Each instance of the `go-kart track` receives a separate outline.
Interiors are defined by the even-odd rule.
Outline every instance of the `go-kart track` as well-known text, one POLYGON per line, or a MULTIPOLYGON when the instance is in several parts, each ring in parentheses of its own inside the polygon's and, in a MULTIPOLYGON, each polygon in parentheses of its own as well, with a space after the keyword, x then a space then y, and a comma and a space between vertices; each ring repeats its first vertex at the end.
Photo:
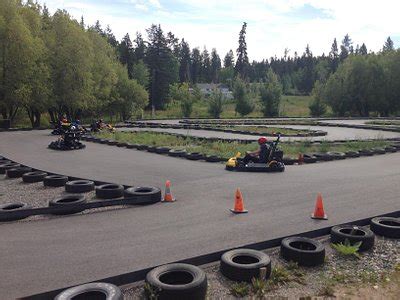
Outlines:
MULTIPOLYGON (((12 222, 0 224, 0 262, 2 273, 0 280, 0 299, 10 299, 32 295, 93 281, 210 253, 342 223, 400 210, 400 152, 363 158, 299 166, 288 166, 284 173, 235 173, 225 171, 223 165, 186 160, 139 151, 91 143, 83 150, 61 152, 45 148, 55 138, 47 130, 39 131, 0 132, 0 154, 25 165, 56 173, 134 186, 151 185, 162 187, 167 179, 172 182, 172 191, 177 200, 173 203, 163 203, 46 220, 23 222, 12 222), (324 196, 325 210, 330 218, 326 221, 314 220, 310 218, 318 191, 324 196), (241 189, 248 214, 234 215, 228 210, 233 206, 234 194, 237 187, 241 189)), ((327 133, 326 139, 376 138, 400 138, 400 133, 372 130, 331 127, 322 127, 327 133)), ((190 134, 215 134, 211 131, 198 131, 191 130, 190 134)), ((181 132, 169 128, 168 132, 181 132)))

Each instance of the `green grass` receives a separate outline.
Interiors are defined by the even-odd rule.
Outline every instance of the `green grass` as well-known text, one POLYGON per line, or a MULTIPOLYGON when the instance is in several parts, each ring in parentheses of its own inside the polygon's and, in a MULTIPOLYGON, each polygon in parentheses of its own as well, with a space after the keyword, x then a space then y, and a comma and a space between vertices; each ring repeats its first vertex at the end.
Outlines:
POLYGON ((344 243, 331 244, 331 247, 335 249, 340 255, 345 256, 353 256, 357 258, 360 258, 360 256, 358 252, 360 247, 362 243, 361 241, 353 244, 352 245, 348 239, 347 240, 346 238, 344 243))
POLYGON ((305 134, 310 133, 310 130, 301 129, 297 129, 278 127, 255 126, 254 126, 223 126, 223 128, 230 129, 239 130, 243 131, 256 132, 260 133, 260 135, 265 134, 269 135, 279 133, 286 135, 305 134))
POLYGON ((238 283, 233 283, 230 289, 231 294, 236 297, 244 297, 248 295, 250 290, 249 287, 249 285, 245 282, 242 282, 238 283))
MULTIPOLYGON (((281 100, 280 109, 280 116, 289 117, 309 117, 309 105, 312 101, 312 96, 289 96, 283 95, 281 100)), ((178 102, 172 102, 167 104, 165 110, 156 110, 154 118, 182 118, 182 113, 178 102)), ((191 117, 196 118, 209 118, 211 117, 208 111, 208 99, 201 99, 203 100, 196 101, 193 106, 193 111, 191 117)), ((235 111, 235 104, 233 100, 227 100, 223 106, 223 111, 220 118, 239 118, 240 116, 235 111)), ((258 98, 252 99, 255 106, 254 111, 245 117, 263 117, 261 109, 261 105, 258 98)), ((148 119, 152 118, 151 111, 145 111, 144 118, 148 119)))
MULTIPOLYGON (((97 137, 135 144, 141 144, 153 146, 163 146, 175 149, 184 149, 189 152, 199 152, 208 155, 216 155, 227 158, 234 156, 237 152, 241 152, 243 156, 246 151, 254 151, 258 149, 258 145, 256 142, 249 144, 243 144, 236 142, 232 142, 218 141, 214 142, 208 141, 201 141, 192 137, 181 137, 170 134, 151 132, 121 132, 109 133, 103 132, 97 134, 97 137)), ((339 152, 344 152, 352 150, 368 149, 376 147, 383 147, 389 145, 389 142, 380 140, 374 141, 349 142, 338 145, 331 143, 323 143, 320 145, 312 145, 311 141, 307 140, 299 143, 280 143, 279 148, 283 150, 285 156, 297 157, 299 153, 324 152, 332 151, 339 152)))

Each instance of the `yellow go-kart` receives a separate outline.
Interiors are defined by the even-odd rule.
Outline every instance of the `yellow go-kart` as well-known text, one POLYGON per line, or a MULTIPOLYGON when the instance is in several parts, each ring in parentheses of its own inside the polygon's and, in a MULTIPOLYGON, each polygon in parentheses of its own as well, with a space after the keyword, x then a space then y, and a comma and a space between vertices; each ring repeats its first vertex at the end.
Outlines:
POLYGON ((285 170, 285 166, 283 162, 283 152, 276 148, 279 141, 280 137, 279 135, 278 138, 273 144, 268 158, 268 163, 256 163, 250 162, 246 164, 240 159, 241 153, 239 152, 233 157, 228 160, 226 164, 226 170, 232 171, 253 172, 282 172, 285 170))

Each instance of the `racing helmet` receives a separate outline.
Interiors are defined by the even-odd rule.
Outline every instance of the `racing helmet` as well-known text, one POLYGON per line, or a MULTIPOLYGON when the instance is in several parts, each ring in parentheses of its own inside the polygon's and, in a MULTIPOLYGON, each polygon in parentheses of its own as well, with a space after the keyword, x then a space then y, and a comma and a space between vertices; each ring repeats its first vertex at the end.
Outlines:
POLYGON ((258 140, 258 142, 261 146, 261 144, 265 144, 267 142, 267 138, 265 137, 260 137, 258 140))

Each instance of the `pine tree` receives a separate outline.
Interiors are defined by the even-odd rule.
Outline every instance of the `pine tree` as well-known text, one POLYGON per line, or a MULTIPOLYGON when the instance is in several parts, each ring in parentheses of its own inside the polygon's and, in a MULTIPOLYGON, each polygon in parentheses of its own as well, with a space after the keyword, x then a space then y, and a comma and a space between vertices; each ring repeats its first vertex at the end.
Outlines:
POLYGON ((169 45, 169 43, 163 32, 160 25, 153 25, 147 30, 149 44, 147 51, 146 60, 150 73, 150 95, 151 105, 158 109, 164 109, 168 97, 170 83, 171 84, 178 81, 179 68, 177 59, 173 55, 169 45))
POLYGON ((234 65, 234 55, 232 50, 228 50, 230 51, 225 55, 224 60, 224 68, 226 68, 233 67, 234 65))
POLYGON ((136 35, 136 37, 134 41, 135 42, 134 57, 134 62, 137 63, 141 60, 143 60, 145 59, 146 47, 145 41, 144 41, 142 36, 141 33, 137 32, 136 35))
POLYGON ((190 74, 191 74, 192 83, 195 84, 201 82, 200 74, 201 70, 201 63, 202 63, 200 51, 198 48, 194 48, 192 51, 191 60, 191 70, 190 74))
POLYGON ((362 55, 367 55, 368 53, 367 47, 366 47, 365 43, 363 43, 359 50, 359 54, 362 55))
POLYGON ((179 70, 179 75, 180 81, 181 83, 186 82, 190 82, 190 63, 191 65, 190 49, 189 45, 183 38, 180 45, 180 50, 179 61, 180 65, 179 70))
POLYGON ((247 24, 245 21, 242 26, 242 28, 239 34, 239 45, 237 51, 237 59, 235 67, 235 72, 243 78, 246 78, 248 73, 249 61, 247 53, 246 35, 247 24))
POLYGON ((106 37, 108 42, 113 48, 117 48, 118 46, 118 42, 115 37, 109 25, 107 25, 105 32, 106 37))
POLYGON ((347 34, 346 34, 342 42, 342 45, 340 46, 341 50, 340 57, 340 61, 342 61, 346 59, 349 55, 353 53, 353 50, 352 41, 349 35, 347 34))
POLYGON ((120 62, 127 67, 129 78, 132 78, 133 64, 133 48, 131 40, 129 34, 127 33, 123 38, 118 48, 120 62))
POLYGON ((383 47, 382 52, 389 52, 394 50, 394 44, 390 37, 391 36, 389 36, 386 41, 383 47))
POLYGON ((336 37, 333 42, 331 47, 331 51, 329 52, 329 56, 331 63, 331 69, 334 73, 335 72, 338 66, 339 60, 339 55, 337 42, 336 37))
POLYGON ((202 82, 206 82, 207 83, 211 82, 211 65, 210 56, 208 51, 205 46, 204 49, 201 55, 201 76, 202 82))
POLYGON ((219 82, 219 73, 221 69, 221 60, 215 48, 213 48, 211 54, 211 80, 214 84, 215 83, 219 82))

